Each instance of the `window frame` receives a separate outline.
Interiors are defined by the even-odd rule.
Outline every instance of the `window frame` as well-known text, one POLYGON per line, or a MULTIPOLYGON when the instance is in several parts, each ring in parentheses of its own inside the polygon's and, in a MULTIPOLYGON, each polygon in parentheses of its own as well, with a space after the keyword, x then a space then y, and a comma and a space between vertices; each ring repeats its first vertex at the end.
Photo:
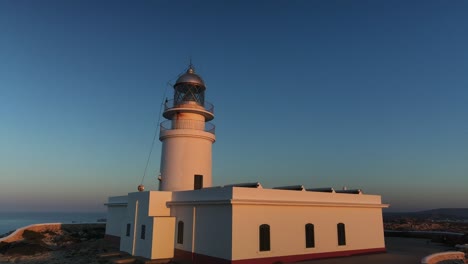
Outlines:
POLYGON ((338 244, 338 246, 345 246, 346 244, 346 228, 344 223, 338 223, 337 226, 338 244))
POLYGON ((177 244, 183 244, 184 232, 184 222, 182 221, 178 221, 177 228, 177 244))
POLYGON ((259 251, 262 252, 267 251, 271 251, 271 246, 270 229, 270 225, 266 224, 263 224, 259 226, 259 251))
POLYGON ((315 228, 314 224, 310 223, 307 223, 305 226, 305 244, 306 248, 315 248, 315 228))
POLYGON ((131 228, 131 224, 129 223, 127 223, 126 228, 126 236, 129 237, 130 235, 131 228))
POLYGON ((145 240, 146 234, 146 225, 142 224, 144 225, 141 225, 141 230, 140 239, 145 240))

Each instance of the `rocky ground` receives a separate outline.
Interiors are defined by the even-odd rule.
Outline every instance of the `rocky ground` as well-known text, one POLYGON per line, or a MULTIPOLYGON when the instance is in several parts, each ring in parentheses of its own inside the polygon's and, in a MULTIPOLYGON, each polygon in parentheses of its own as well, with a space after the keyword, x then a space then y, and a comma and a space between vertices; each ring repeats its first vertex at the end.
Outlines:
MULTIPOLYGON (((105 225, 103 224, 93 225, 63 225, 59 228, 46 228, 40 231, 35 231, 27 230, 17 239, 13 242, 8 243, 0 242, 0 264, 14 263, 25 264, 60 264, 64 263, 77 264, 110 264, 112 259, 108 258, 100 258, 99 256, 103 254, 119 251, 117 246, 111 244, 104 239, 105 225)), ((372 263, 416 263, 424 256, 436 252, 447 250, 450 248, 442 249, 427 240, 421 239, 405 239, 393 237, 388 237, 386 241, 388 253, 372 255, 375 259, 372 263), (405 244, 413 241, 423 241, 421 245, 405 244)), ((358 257, 346 258, 349 263, 371 263, 366 260, 370 256, 358 257)), ((343 264, 343 258, 327 260, 313 261, 318 264, 337 263, 343 264)), ((464 262, 443 262, 443 264, 456 263, 462 263, 464 262)), ((120 257, 125 258, 128 256, 121 256, 120 257)))
POLYGON ((468 222, 439 221, 437 222, 429 220, 425 220, 408 217, 404 217, 400 218, 395 218, 384 222, 384 229, 390 231, 397 231, 402 232, 399 234, 386 232, 386 236, 418 237, 419 238, 428 238, 435 242, 443 243, 452 246, 459 244, 468 244, 468 222), (461 235, 446 234, 442 233, 438 234, 435 233, 431 234, 424 234, 408 233, 413 231, 432 232, 451 232, 461 234, 461 235))
POLYGON ((0 242, 0 264, 11 263, 36 264, 45 263, 56 264, 60 263, 83 264, 88 264, 107 263, 107 261, 98 258, 98 254, 117 251, 118 249, 103 239, 104 235, 104 225, 95 225, 88 228, 75 229, 73 228, 64 228, 57 230, 48 230, 41 232, 30 231, 26 230, 23 234, 23 239, 10 243, 0 242))
POLYGON ((426 220, 421 220, 409 218, 404 218, 398 219, 392 221, 388 221, 384 222, 384 227, 386 230, 409 231, 438 231, 449 232, 464 233, 468 233, 468 223, 462 222, 434 222, 426 220))

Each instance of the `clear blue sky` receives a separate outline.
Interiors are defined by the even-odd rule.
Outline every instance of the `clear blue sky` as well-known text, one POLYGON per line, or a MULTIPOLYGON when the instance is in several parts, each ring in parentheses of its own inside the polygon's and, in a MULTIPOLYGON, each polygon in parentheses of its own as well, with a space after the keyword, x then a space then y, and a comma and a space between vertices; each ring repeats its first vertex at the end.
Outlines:
MULTIPOLYGON (((170 84, 186 69, 190 56, 207 85, 207 99, 215 105, 217 141, 214 145, 213 177, 216 185, 240 182, 260 181, 265 187, 299 184, 309 187, 360 188, 366 193, 381 194, 394 211, 417 210, 442 207, 468 207, 468 1, 142 1, 24 1, 2 0, 0 6, 0 211, 102 211, 107 197, 135 191, 141 179, 157 122, 161 102, 172 95, 170 84)), ((161 143, 157 140, 145 182, 147 189, 157 189, 161 143)))

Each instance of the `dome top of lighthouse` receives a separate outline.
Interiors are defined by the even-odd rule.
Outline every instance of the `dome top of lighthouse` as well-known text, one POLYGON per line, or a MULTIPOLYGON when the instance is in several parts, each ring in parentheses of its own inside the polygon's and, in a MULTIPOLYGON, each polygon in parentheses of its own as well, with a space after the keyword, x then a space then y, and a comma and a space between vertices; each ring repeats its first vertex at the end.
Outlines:
POLYGON ((185 83, 190 83, 195 85, 202 86, 204 87, 205 85, 203 80, 199 75, 195 74, 195 71, 192 65, 190 65, 186 73, 182 74, 177 80, 174 86, 177 86, 178 84, 185 83))

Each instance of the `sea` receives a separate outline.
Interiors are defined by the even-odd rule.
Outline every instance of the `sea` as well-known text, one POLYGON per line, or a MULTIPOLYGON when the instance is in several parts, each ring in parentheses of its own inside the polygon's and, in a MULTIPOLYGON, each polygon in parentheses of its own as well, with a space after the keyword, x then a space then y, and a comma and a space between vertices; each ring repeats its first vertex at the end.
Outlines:
POLYGON ((92 223, 96 222, 101 221, 106 218, 106 212, 0 212, 0 235, 13 231, 19 228, 33 224, 44 223, 92 223))

